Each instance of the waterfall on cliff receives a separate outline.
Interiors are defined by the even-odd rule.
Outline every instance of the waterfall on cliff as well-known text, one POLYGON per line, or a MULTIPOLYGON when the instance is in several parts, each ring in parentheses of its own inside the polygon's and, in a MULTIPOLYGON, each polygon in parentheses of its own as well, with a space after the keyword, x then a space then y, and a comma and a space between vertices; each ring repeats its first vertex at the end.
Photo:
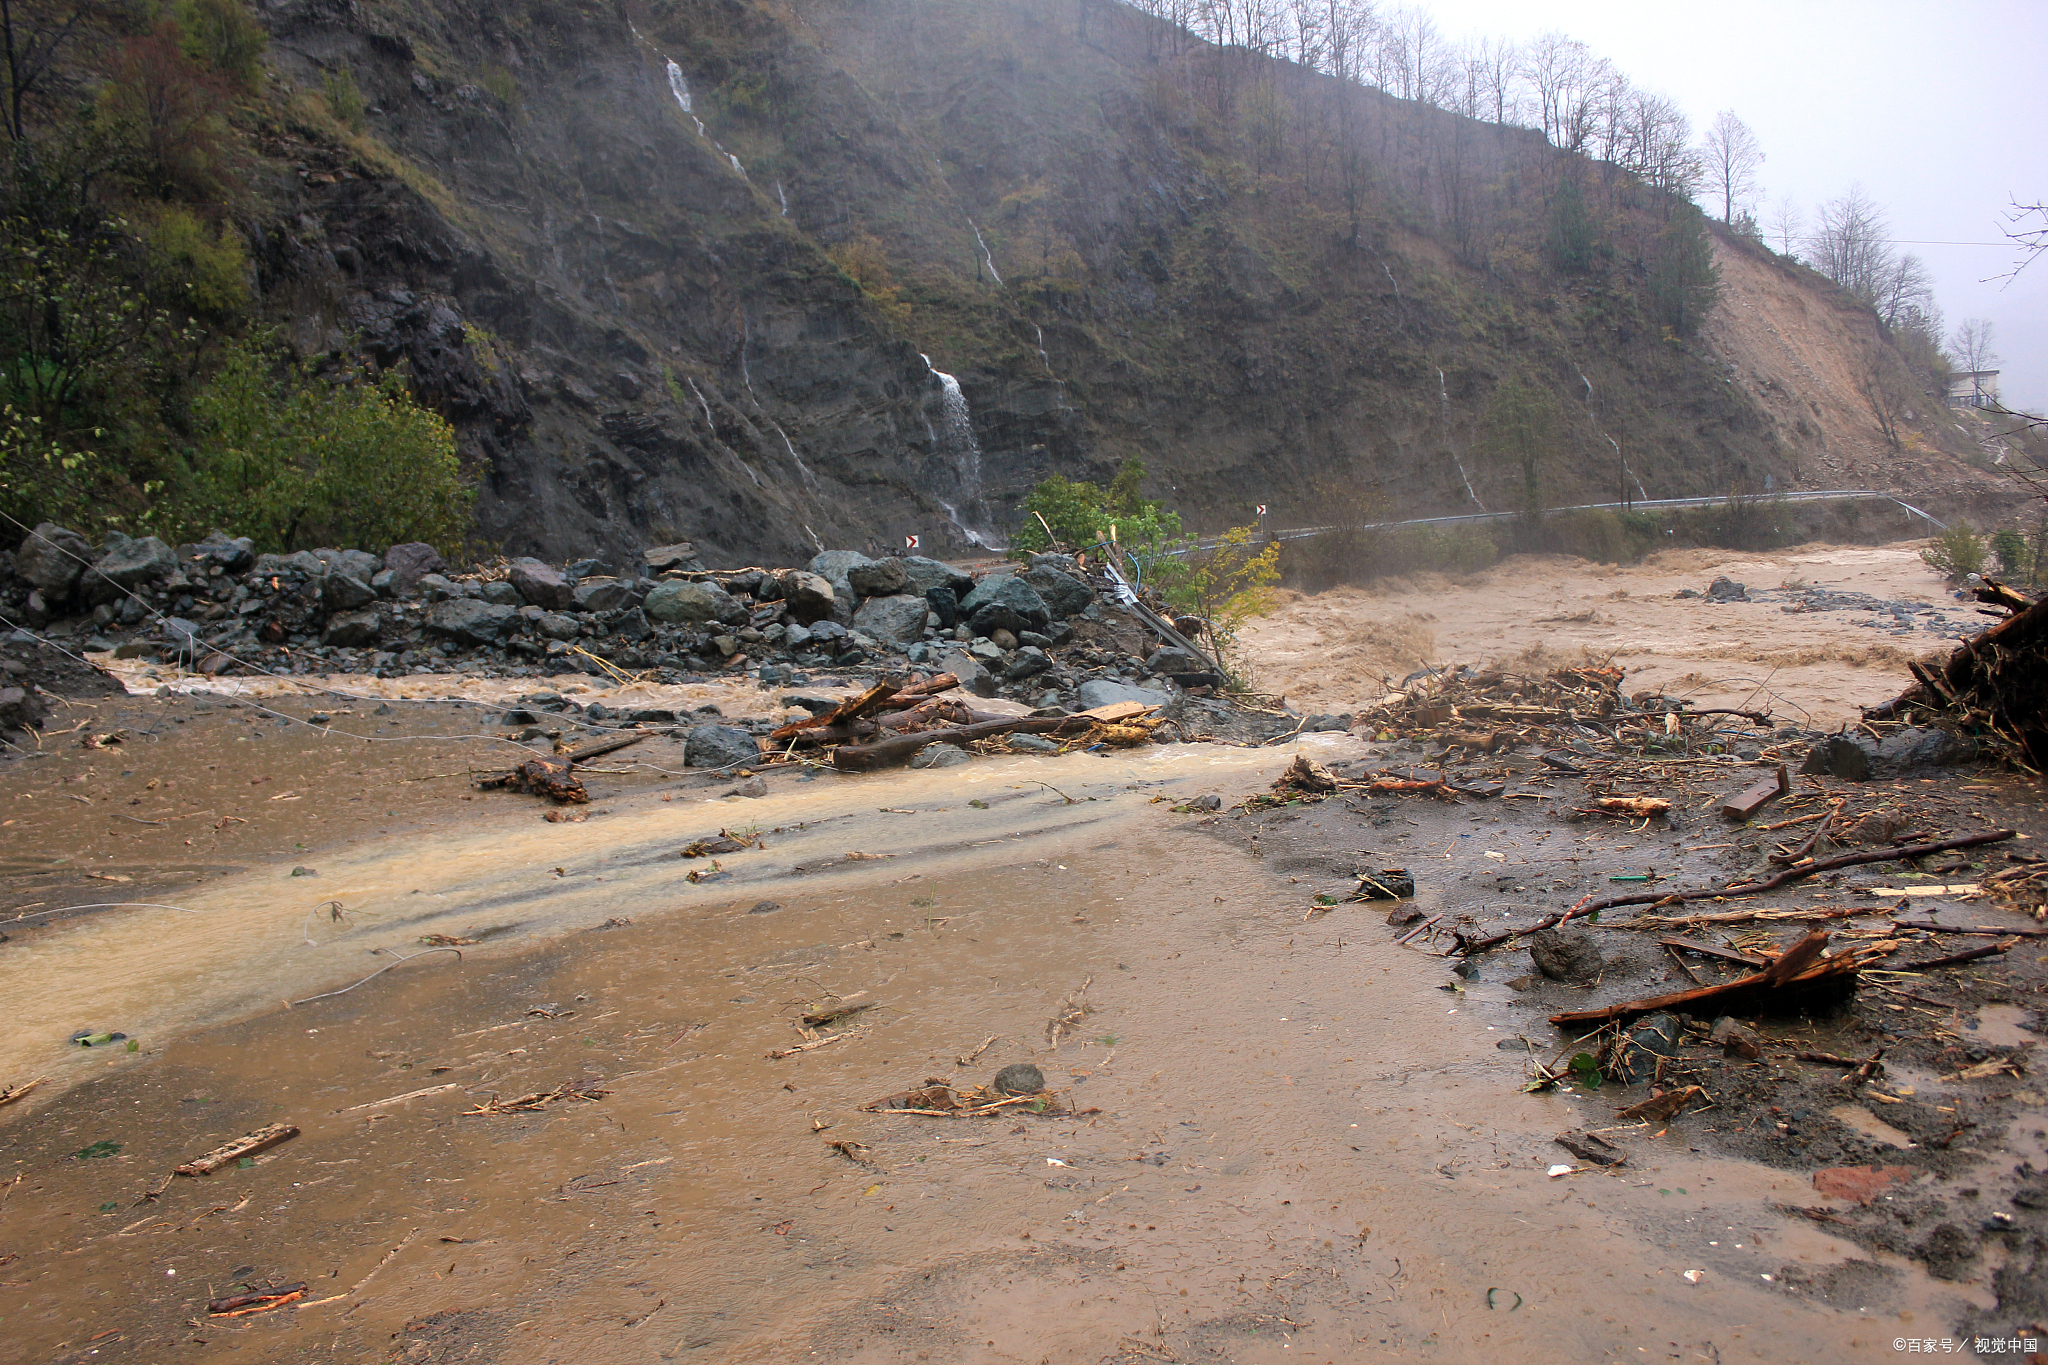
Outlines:
POLYGON ((973 528, 964 516, 980 498, 982 491, 981 452, 973 431, 969 405, 955 376, 936 369, 928 356, 922 356, 928 369, 940 388, 940 426, 938 434, 939 448, 951 462, 958 486, 958 504, 939 500, 951 522, 972 545, 993 550, 1004 549, 1001 539, 992 532, 973 528))
POLYGON ((694 113, 693 100, 686 78, 678 64, 672 60, 664 57, 670 89, 677 103, 684 113, 691 118, 700 137, 708 141, 725 157, 735 171, 744 179, 748 178, 741 160, 710 138, 704 122, 694 113))
POLYGON ((1446 448, 1451 454, 1467 493, 1473 502, 1483 513, 1486 509, 1473 488, 1466 471, 1452 441, 1450 406, 1444 373, 1441 367, 1437 367, 1439 383, 1441 410, 1446 448))
POLYGON ((1001 286, 1005 283, 996 268, 989 248, 978 226, 969 218, 968 223, 982 252, 983 263, 996 284, 1001 286))

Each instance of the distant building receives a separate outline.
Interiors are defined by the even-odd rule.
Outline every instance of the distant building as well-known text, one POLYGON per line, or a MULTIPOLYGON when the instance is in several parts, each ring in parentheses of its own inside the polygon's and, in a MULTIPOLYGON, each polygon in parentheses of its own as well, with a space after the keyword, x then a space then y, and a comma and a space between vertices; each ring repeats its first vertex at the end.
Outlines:
POLYGON ((1952 373, 1948 381, 1948 402, 1951 407, 1984 408, 1997 406, 1999 402, 1997 380, 2000 370, 1981 370, 1952 373))

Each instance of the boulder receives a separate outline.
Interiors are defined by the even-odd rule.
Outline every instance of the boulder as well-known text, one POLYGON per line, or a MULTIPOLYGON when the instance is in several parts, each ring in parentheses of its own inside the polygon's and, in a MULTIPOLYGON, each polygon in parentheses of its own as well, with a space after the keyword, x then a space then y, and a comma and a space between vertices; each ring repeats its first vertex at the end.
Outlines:
POLYGON ((700 562, 693 544, 684 541, 672 544, 650 547, 643 551, 642 558, 649 571, 656 574, 700 567, 700 562))
POLYGON ((509 581, 495 580, 478 585, 476 595, 486 602, 518 608, 524 602, 521 594, 509 581))
POLYGON ((289 555, 267 554, 258 555, 250 571, 250 576, 262 579, 277 578, 313 579, 324 577, 327 571, 325 563, 309 551, 300 551, 289 555))
POLYGON ((610 621, 608 629, 611 634, 621 639, 632 641, 644 640, 653 633, 654 628, 640 607, 636 606, 621 613, 610 621))
POLYGON ((332 572, 322 582, 322 602, 328 612, 351 612, 368 605, 376 599, 377 594, 368 584, 357 578, 340 572, 332 572))
POLYGON ((982 663, 964 651, 954 650, 947 653, 939 663, 940 671, 956 675, 962 690, 979 697, 993 697, 997 690, 996 680, 982 663))
POLYGON ((1077 690, 1078 709, 1087 710, 1122 702, 1139 702, 1149 706, 1164 706, 1172 699, 1162 690, 1137 686, 1106 679, 1094 679, 1082 683, 1077 690))
POLYGON ((1045 1078, 1040 1068, 1031 1062, 1009 1064, 996 1073, 991 1087, 1008 1095, 1029 1095, 1042 1093, 1046 1088, 1045 1078))
POLYGON ((989 634, 999 628, 1015 631, 1045 626, 1049 623, 1051 614, 1044 599, 1030 584, 1015 576, 985 578, 961 603, 961 611, 977 634, 989 634))
POLYGON ((923 597, 905 595, 889 595, 869 597, 854 614, 854 627, 879 641, 891 641, 900 645, 912 643, 922 638, 927 612, 927 603, 923 597))
POLYGON ((1890 734, 1878 745, 1877 756, 1892 772, 1903 773, 1931 767, 1946 766, 1972 761, 1978 756, 1978 746, 1974 740, 1939 729, 1913 727, 1890 734))
POLYGON ((902 566, 909 581, 909 592, 927 593, 936 588, 950 588, 957 596, 963 596, 972 591, 974 581, 971 575, 949 564, 922 556, 907 556, 895 561, 902 566))
POLYGON ((723 768, 749 765, 760 761, 760 749, 754 737, 746 731, 730 726, 703 723, 688 730, 685 749, 685 764, 690 767, 705 768, 723 768))
POLYGON ((1200 657, 1190 651, 1169 645, 1156 650, 1145 662, 1144 667, 1147 672, 1156 675, 1167 675, 1193 673, 1207 670, 1208 666, 1200 657))
POLYGON ((431 545, 418 542, 394 544, 387 549, 383 558, 383 567, 392 573, 392 592, 394 596, 410 593, 423 578, 445 567, 442 558, 431 545))
POLYGON ((112 602, 141 587, 170 577, 179 568, 176 556, 170 547, 154 535, 135 540, 117 532, 109 532, 101 555, 81 581, 81 586, 88 601, 96 603, 112 602))
POLYGON ((1062 619, 1080 613, 1096 600, 1096 593, 1084 581, 1049 564, 1039 564, 1035 559, 1033 566, 1016 576, 1037 591, 1054 619, 1062 619))
POLYGON ((1708 600, 1716 602, 1743 601, 1750 601, 1744 585, 1724 576, 1720 576, 1712 581, 1705 595, 1708 600))
POLYGON ((807 626, 816 622, 832 618, 835 613, 837 591, 832 583, 822 575, 802 570, 787 570, 778 577, 786 610, 790 618, 798 624, 807 626))
POLYGON ((911 581, 900 559, 884 558, 850 566, 846 573, 846 580, 856 595, 863 598, 889 596, 907 592, 911 581))
POLYGON ((575 616, 558 612, 544 612, 535 620, 535 630, 544 639, 568 641, 580 638, 581 624, 575 616))
POLYGON ((854 595, 848 572, 854 567, 874 563, 868 557, 857 552, 841 550, 823 552, 813 558, 808 565, 808 571, 826 579, 842 597, 850 597, 854 595))
POLYGON ((936 587, 925 590, 924 597, 929 613, 937 617, 938 629, 951 630, 957 625, 959 618, 959 604, 955 591, 949 587, 936 587))
POLYGON ((326 567, 329 574, 341 574, 358 579, 366 583, 381 569, 381 562, 378 557, 356 549, 340 550, 324 548, 312 552, 326 567))
POLYGON ((20 687, 9 686, 0 689, 0 732, 15 730, 40 729, 48 715, 48 705, 39 693, 20 687))
POLYGON ((458 597, 436 603, 427 614, 426 629, 431 634, 467 645, 492 645, 514 628, 520 619, 517 610, 510 606, 458 597))
POLYGON ((192 559, 200 561, 201 569, 219 567, 224 573, 242 573, 254 562, 253 541, 247 537, 229 538, 224 531, 214 530, 193 548, 192 559))
POLYGON ((430 573, 422 576, 414 585, 431 603, 462 596, 461 590, 455 582, 438 573, 430 573))
POLYGON ((671 581, 659 584, 648 596, 643 606, 646 616, 663 623, 700 625, 711 622, 744 622, 749 615, 746 607, 714 583, 706 582, 671 581))
POLYGON ((322 643, 327 646, 357 648, 375 645, 381 640, 382 623, 379 612, 373 607, 360 610, 345 610, 330 616, 322 634, 322 643))
POLYGON ((1683 1039, 1683 1023, 1676 1014, 1667 1012, 1652 1015, 1636 1024, 1621 1042, 1607 1068, 1608 1077, 1625 1085, 1654 1078, 1659 1061, 1678 1057, 1683 1039))
POLYGON ((916 769, 947 768, 964 765, 971 761, 970 756, 958 746, 946 743, 934 743, 919 749, 909 762, 910 767, 916 769))
POLYGON ((564 573, 552 565, 531 557, 522 557, 513 561, 509 567, 507 580, 523 602, 551 611, 565 610, 575 605, 574 586, 564 573))
POLYGON ((1859 735, 1838 734, 1825 736, 1813 744, 1801 769, 1802 774, 1826 775, 1859 782, 1868 780, 1879 763, 1877 743, 1859 735))
POLYGON ((1017 682, 1044 672, 1052 667, 1052 660, 1043 649, 1033 646, 1025 646, 1017 651, 1004 673, 1004 679, 1009 682, 1017 682))
POLYGON ((1538 971, 1551 979, 1575 983, 1589 982, 1597 978, 1605 965, 1601 950, 1588 932, 1576 929, 1553 929, 1542 931, 1530 937, 1527 948, 1538 971))
POLYGON ((90 545, 82 535, 48 521, 37 525, 15 553, 15 572, 30 583, 51 607, 59 606, 73 594, 85 569, 94 559, 90 545))
POLYGON ((603 613, 622 609, 633 604, 633 592, 626 585, 614 579, 593 579, 577 583, 573 590, 573 604, 576 610, 591 613, 603 613))

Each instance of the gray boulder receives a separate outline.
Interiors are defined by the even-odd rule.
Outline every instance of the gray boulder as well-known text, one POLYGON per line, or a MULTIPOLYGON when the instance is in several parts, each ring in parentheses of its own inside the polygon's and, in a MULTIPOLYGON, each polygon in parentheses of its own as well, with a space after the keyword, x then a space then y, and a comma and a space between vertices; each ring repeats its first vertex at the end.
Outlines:
POLYGON ((591 579, 576 584, 573 591, 573 604, 577 611, 600 613, 622 609, 632 604, 633 597, 632 590, 615 579, 591 579))
POLYGON ((957 649, 947 653, 939 663, 941 671, 955 675, 959 680, 962 690, 983 698, 996 696, 997 683, 986 667, 968 653, 957 649))
POLYGON ((1859 735, 1838 734, 1826 736, 1813 744, 1801 769, 1802 774, 1826 775, 1859 782, 1869 780, 1880 761, 1877 743, 1859 735))
POLYGON ((516 588, 508 581, 494 580, 480 585, 477 594, 484 601, 496 604, 515 607, 522 605, 524 599, 516 588))
POLYGON ((1094 679, 1082 683, 1077 689, 1078 710, 1088 710, 1123 702, 1139 702, 1149 706, 1165 706, 1170 700, 1169 694, 1161 690, 1131 685, 1106 679, 1094 679))
POLYGON ((199 561, 202 569, 218 566, 224 573, 239 573, 245 571, 254 561, 253 541, 247 537, 229 538, 224 531, 214 530, 193 548, 192 558, 199 561))
POLYGON ((1024 646, 1018 650, 1004 673, 1005 681, 1016 682, 1044 672, 1052 667, 1052 660, 1043 649, 1035 646, 1024 646))
POLYGON ((1054 619, 1062 619, 1079 613, 1096 600, 1096 594, 1085 582, 1049 564, 1040 564, 1034 561, 1033 566, 1016 576, 1037 591, 1054 619))
POLYGON ((0 731, 40 729, 48 715, 49 707, 40 694, 21 687, 0 687, 0 731))
POLYGON ((1600 948, 1588 932, 1575 929, 1551 929, 1534 934, 1527 942, 1532 961, 1543 975, 1555 980, 1577 983, 1589 982, 1598 977, 1605 964, 1600 948))
POLYGON ((523 602, 551 611, 565 610, 575 605, 574 585, 560 569, 534 558, 524 557, 513 560, 508 571, 508 580, 523 602))
POLYGON ((856 595, 864 598, 896 595, 906 592, 910 585, 909 576, 900 559, 884 558, 850 566, 846 574, 847 581, 856 595))
POLYGON ((842 597, 854 596, 848 573, 852 568, 873 563, 868 557, 857 552, 840 550, 820 553, 808 565, 808 571, 826 579, 842 597))
POLYGON ((972 591, 974 579, 964 571, 944 562, 921 556, 907 556, 895 561, 902 566, 909 581, 909 592, 926 593, 935 588, 950 588, 958 598, 972 591))
POLYGON ((1030 584, 1015 576, 985 578, 961 603, 961 611, 976 634, 990 634, 996 629, 1018 630, 1046 626, 1052 615, 1044 600, 1030 584))
POLYGON ((1621 1042, 1607 1068, 1607 1077, 1624 1085, 1654 1078, 1659 1061, 1678 1056, 1683 1042, 1683 1024, 1676 1014, 1667 1012, 1649 1016, 1634 1026, 1621 1042))
POLYGON ((300 551, 289 555, 263 554, 257 557, 250 571, 251 576, 266 579, 271 577, 309 579, 324 577, 327 571, 326 564, 310 551, 300 551))
POLYGON ((426 576, 437 573, 445 566, 442 558, 432 546, 417 541, 392 545, 386 550, 383 560, 384 568, 393 574, 392 585, 393 595, 406 595, 426 576))
POLYGON ((900 645, 914 642, 922 638, 928 605, 922 596, 890 595, 869 597, 854 614, 853 626, 879 641, 891 641, 900 645))
POLYGON ((429 573, 418 579, 414 585, 431 603, 461 596, 461 591, 455 582, 438 573, 429 573))
POLYGON ((1720 576, 1712 581, 1706 593, 1707 599, 1715 602, 1750 601, 1745 586, 1724 576, 1720 576))
POLYGON ((951 630, 957 625, 959 618, 958 600, 954 590, 948 587, 927 589, 924 596, 929 612, 937 618, 938 629, 951 630))
POLYGON ((828 579, 816 573, 802 570, 787 570, 778 577, 787 614, 796 623, 806 626, 834 617, 838 591, 828 579))
POLYGON ((430 608, 425 625, 430 634, 468 645, 492 645, 515 628, 520 619, 515 607, 467 598, 459 597, 441 601, 430 608))
POLYGON ((699 568, 701 564, 693 544, 685 542, 646 548, 641 558, 651 573, 658 573, 699 568))
POLYGON ((90 545, 82 535, 50 522, 44 522, 37 525, 15 553, 15 572, 32 584, 50 605, 57 606, 73 594, 85 569, 95 558, 90 545))
POLYGON ((687 735, 685 750, 685 766, 701 768, 723 768, 750 765, 760 760, 760 749, 754 737, 746 731, 733 727, 714 724, 704 724, 692 728, 687 735))
POLYGON ((88 600, 95 603, 111 602, 138 588, 170 577, 178 568, 176 556, 170 547, 157 537, 151 536, 136 540, 116 532, 109 532, 101 555, 80 583, 88 600))
POLYGON ((911 758, 909 766, 915 769, 949 768, 966 764, 972 760, 964 750, 954 745, 945 743, 933 743, 921 749, 911 758))
POLYGON ((368 584, 357 578, 340 572, 332 572, 323 580, 321 592, 323 604, 328 612, 351 612, 368 605, 376 599, 376 593, 368 584))
POLYGON ((1939 729, 1913 727, 1888 735, 1878 746, 1878 756, 1891 771, 1903 773, 1926 768, 1951 765, 1972 761, 1977 757, 1978 747, 1974 740, 1939 729))
POLYGON ((322 634, 322 643, 327 646, 357 648, 375 645, 380 641, 382 625, 379 613, 374 607, 368 609, 342 611, 330 616, 322 634))
POLYGON ((1157 675, 1183 674, 1206 671, 1209 665, 1189 650, 1168 646, 1155 651, 1145 662, 1145 671, 1157 675))
POLYGON ((329 574, 340 574, 356 578, 366 583, 381 569, 381 562, 378 557, 356 549, 342 550, 323 548, 312 552, 326 567, 329 574))
POLYGON ((640 607, 636 606, 621 613, 610 622, 609 632, 619 638, 632 641, 644 640, 653 633, 654 628, 640 607))
POLYGON ((581 624, 575 616, 558 612, 543 612, 535 622, 535 629, 540 636, 546 639, 568 641, 579 637, 581 624))
POLYGON ((648 596, 643 607, 648 617, 660 622, 700 625, 710 622, 744 622, 748 616, 746 606, 712 582, 671 582, 660 583, 648 596))

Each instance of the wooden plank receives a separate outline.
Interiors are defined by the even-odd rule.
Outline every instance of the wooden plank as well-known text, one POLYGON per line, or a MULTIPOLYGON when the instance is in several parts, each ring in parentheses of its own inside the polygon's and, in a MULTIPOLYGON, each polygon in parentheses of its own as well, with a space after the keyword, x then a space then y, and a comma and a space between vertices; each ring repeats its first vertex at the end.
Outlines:
POLYGON ((1767 966, 1769 960, 1758 955, 1722 946, 1682 937, 1673 936, 1660 939, 1660 945, 1735 962, 1757 968, 1767 966))
POLYGON ((1107 724, 1129 719, 1157 710, 1157 706, 1134 701, 1127 701, 1108 704, 1076 714, 1091 720, 1107 724))
POLYGON ((255 1155, 299 1135, 300 1129, 293 1124, 279 1123, 265 1127, 221 1146, 174 1169, 176 1174, 196 1177, 208 1175, 243 1158, 255 1155))
POLYGON ((1762 782, 1726 799, 1721 806, 1721 814, 1728 819, 1747 820, 1763 807, 1790 790, 1789 774, 1785 765, 1780 764, 1773 779, 1762 782))

